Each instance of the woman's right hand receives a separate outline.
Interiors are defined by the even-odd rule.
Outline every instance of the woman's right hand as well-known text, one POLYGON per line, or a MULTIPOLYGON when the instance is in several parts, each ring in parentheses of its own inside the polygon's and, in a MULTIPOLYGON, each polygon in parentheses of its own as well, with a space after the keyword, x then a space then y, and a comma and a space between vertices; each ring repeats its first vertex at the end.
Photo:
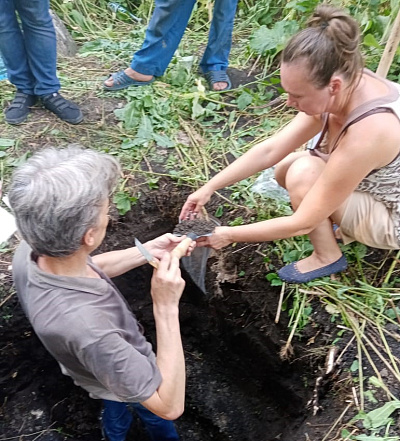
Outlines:
POLYGON ((200 188, 200 189, 189 195, 183 207, 179 216, 179 220, 187 220, 192 219, 197 217, 206 203, 208 202, 212 195, 214 191, 209 189, 206 184, 200 188))

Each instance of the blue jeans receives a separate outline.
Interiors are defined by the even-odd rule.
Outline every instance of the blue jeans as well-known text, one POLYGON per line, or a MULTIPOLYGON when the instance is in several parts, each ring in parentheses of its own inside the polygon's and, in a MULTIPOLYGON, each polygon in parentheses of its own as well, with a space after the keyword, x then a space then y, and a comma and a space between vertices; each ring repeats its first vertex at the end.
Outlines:
POLYGON ((49 0, 0 0, 0 49, 7 71, 9 80, 19 91, 31 95, 43 95, 56 92, 61 88, 56 74, 57 44, 55 31, 49 11, 49 0), (21 28, 17 20, 16 11, 21 21, 21 28))
POLYGON ((178 441, 179 437, 172 421, 165 420, 152 413, 139 403, 127 403, 103 400, 102 429, 109 441, 124 441, 128 432, 133 419, 132 413, 129 408, 133 409, 144 425, 151 441, 178 441))
MULTIPOLYGON (((144 42, 140 50, 135 53, 130 67, 140 73, 146 75, 162 76, 169 64, 183 36, 195 4, 197 0, 155 0, 155 8, 147 29, 144 42)), ((215 0, 213 15, 209 33, 208 43, 200 64, 201 70, 205 73, 212 70, 227 70, 231 43, 233 26, 238 0, 215 0)))

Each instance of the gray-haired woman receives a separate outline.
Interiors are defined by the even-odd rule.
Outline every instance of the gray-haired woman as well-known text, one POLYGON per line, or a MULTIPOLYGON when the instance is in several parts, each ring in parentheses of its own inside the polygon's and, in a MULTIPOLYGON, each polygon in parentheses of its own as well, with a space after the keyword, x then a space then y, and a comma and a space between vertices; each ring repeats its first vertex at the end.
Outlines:
POLYGON ((169 253, 183 240, 168 233, 143 245, 161 262, 153 274, 151 290, 157 333, 157 358, 143 335, 135 317, 110 278, 116 276, 145 263, 145 259, 135 247, 97 255, 91 258, 90 254, 100 245, 105 235, 108 222, 109 197, 119 175, 119 165, 113 157, 90 150, 71 147, 63 150, 47 149, 34 155, 15 172, 8 196, 23 240, 16 252, 13 261, 13 274, 18 296, 23 308, 35 331, 47 349, 59 363, 63 373, 72 377, 75 383, 88 391, 91 397, 103 400, 102 430, 109 441, 124 440, 133 417, 128 407, 133 408, 145 424, 153 440, 179 440, 172 421, 182 413, 184 407, 185 375, 184 360, 179 325, 179 302, 184 286, 179 267, 179 260, 169 253))
POLYGON ((287 104, 300 111, 292 122, 272 137, 256 145, 194 193, 189 196, 181 211, 182 219, 199 211, 215 191, 239 181, 276 164, 276 178, 279 184, 288 190, 295 214, 248 225, 229 227, 218 227, 213 235, 198 241, 198 245, 220 248, 234 242, 255 242, 275 240, 299 235, 308 234, 315 250, 311 256, 282 268, 278 274, 284 280, 295 283, 301 283, 342 271, 348 266, 337 243, 331 223, 339 224, 341 237, 345 244, 355 240, 373 247, 387 249, 400 249, 400 87, 364 69, 359 46, 359 26, 346 12, 331 6, 320 5, 315 11, 306 28, 293 37, 283 51, 281 67, 281 82, 288 95, 287 104), (294 152, 301 146, 322 131, 314 151, 294 152))

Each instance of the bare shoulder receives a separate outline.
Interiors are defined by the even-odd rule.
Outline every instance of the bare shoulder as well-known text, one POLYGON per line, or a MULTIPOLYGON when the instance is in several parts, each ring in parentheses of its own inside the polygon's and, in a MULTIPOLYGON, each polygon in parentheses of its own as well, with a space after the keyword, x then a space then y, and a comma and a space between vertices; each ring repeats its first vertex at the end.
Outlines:
POLYGON ((369 157, 374 163, 374 168, 378 168, 383 166, 393 160, 396 155, 400 152, 400 119, 394 114, 390 112, 386 113, 379 113, 370 115, 354 124, 349 127, 338 146, 338 150, 346 153, 349 158, 357 159, 369 157))

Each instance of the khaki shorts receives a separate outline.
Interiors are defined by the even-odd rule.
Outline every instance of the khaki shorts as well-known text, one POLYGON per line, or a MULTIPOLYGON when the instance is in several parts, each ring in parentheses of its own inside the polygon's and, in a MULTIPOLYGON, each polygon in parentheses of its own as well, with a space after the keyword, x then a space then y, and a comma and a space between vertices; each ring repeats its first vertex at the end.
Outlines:
POLYGON ((357 241, 371 247, 382 249, 400 249, 400 243, 397 237, 394 222, 390 210, 382 203, 374 199, 370 194, 362 192, 355 192, 348 198, 339 230, 344 244, 357 241))

